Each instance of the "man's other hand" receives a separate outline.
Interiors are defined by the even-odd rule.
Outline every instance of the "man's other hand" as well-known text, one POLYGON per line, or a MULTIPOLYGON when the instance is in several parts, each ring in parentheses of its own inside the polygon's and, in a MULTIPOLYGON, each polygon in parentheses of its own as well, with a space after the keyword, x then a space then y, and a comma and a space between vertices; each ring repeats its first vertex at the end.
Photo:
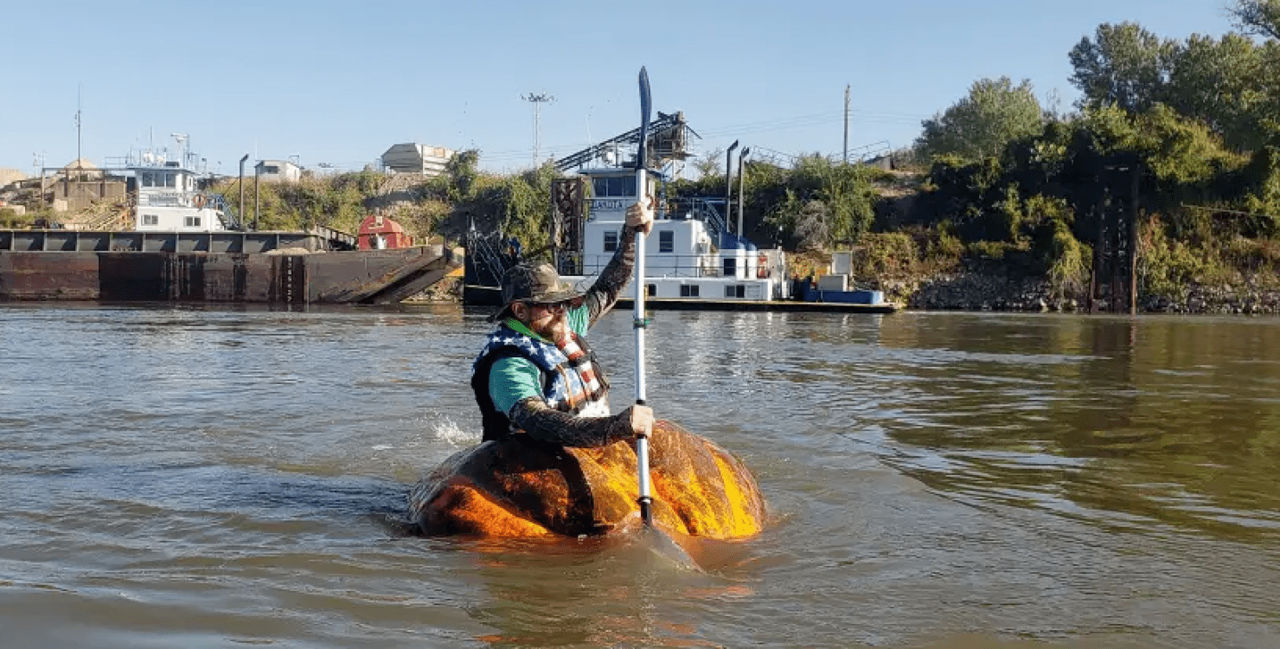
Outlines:
POLYGON ((645 197, 643 204, 639 202, 633 204, 626 210, 626 226, 639 231, 643 231, 646 235, 651 231, 654 218, 654 200, 650 197, 645 197))
POLYGON ((633 405, 626 411, 628 415, 632 431, 636 437, 648 437, 652 435, 652 432, 654 420, 652 408, 642 405, 633 405))

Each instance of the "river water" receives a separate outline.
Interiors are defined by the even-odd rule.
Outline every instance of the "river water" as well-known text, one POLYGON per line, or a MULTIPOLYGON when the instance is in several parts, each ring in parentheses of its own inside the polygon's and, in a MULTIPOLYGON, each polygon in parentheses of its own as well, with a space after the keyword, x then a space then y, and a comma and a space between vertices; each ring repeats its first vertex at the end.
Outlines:
MULTIPOLYGON (((702 647, 1277 647, 1280 632, 1280 320, 907 313, 889 315, 655 312, 649 342, 649 396, 657 411, 739 455, 757 476, 772 511, 767 531, 746 543, 707 544, 693 569, 638 538, 509 543, 411 536, 403 525, 406 491, 425 469, 478 441, 479 421, 467 382, 470 362, 489 326, 482 315, 453 308, 291 311, 0 304, 0 646, 12 647, 702 647)), ((630 314, 614 312, 597 324, 592 337, 614 378, 616 410, 632 391, 630 314)))

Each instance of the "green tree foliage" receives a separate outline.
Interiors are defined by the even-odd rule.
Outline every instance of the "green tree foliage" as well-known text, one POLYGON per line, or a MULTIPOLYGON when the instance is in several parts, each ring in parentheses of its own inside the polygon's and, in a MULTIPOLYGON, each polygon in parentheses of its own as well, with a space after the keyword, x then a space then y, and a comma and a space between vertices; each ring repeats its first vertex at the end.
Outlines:
POLYGON ((517 237, 522 243, 526 256, 550 260, 549 241, 550 185, 557 172, 549 161, 540 167, 508 179, 503 184, 501 197, 504 203, 502 230, 509 235, 517 237))
POLYGON ((933 190, 927 193, 921 203, 932 223, 947 221, 963 241, 1012 241, 1011 233, 1017 220, 1017 183, 1008 177, 998 159, 994 157, 986 157, 976 161, 969 161, 957 156, 942 156, 935 159, 926 182, 933 190))
POLYGON ((722 184, 724 177, 722 172, 723 168, 724 149, 720 148, 715 148, 695 158, 692 165, 694 170, 698 177, 704 179, 717 176, 722 184))
POLYGON ((855 242, 869 229, 874 218, 876 196, 870 181, 875 172, 864 166, 836 163, 817 155, 800 157, 790 171, 764 164, 752 165, 748 174, 751 184, 748 194, 753 207, 765 216, 762 223, 775 227, 780 236, 780 243, 789 247, 807 249, 822 249, 834 244, 855 242))
POLYGON ((1280 235, 1280 144, 1260 148, 1254 155, 1243 176, 1243 180, 1251 191, 1246 195, 1242 207, 1251 215, 1245 219, 1247 230, 1244 234, 1254 234, 1262 236, 1273 237, 1280 235))
POLYGON ((999 79, 981 79, 972 85, 968 94, 939 115, 922 123, 923 132, 916 145, 923 157, 954 155, 969 159, 999 155, 1011 141, 1035 134, 1041 130, 1043 116, 1041 108, 1027 79, 1015 86, 1007 76, 999 79))
POLYGON ((1274 39, 1280 39, 1280 0, 1238 0, 1229 8, 1229 12, 1235 20, 1237 27, 1250 34, 1262 35, 1274 39))
POLYGON ((1158 101, 1162 91, 1170 76, 1176 45, 1173 41, 1161 39, 1135 23, 1125 22, 1118 25, 1104 24, 1098 26, 1093 39, 1085 37, 1069 52, 1069 59, 1074 71, 1070 80, 1083 94, 1079 103, 1081 108, 1093 108, 1113 104, 1130 111, 1145 110, 1158 101))
POLYGON ((0 228, 6 229, 24 227, 31 223, 24 215, 19 215, 16 210, 9 208, 0 208, 0 228))
POLYGON ((463 200, 473 195, 479 174, 478 167, 479 151, 472 149, 457 152, 446 164, 446 173, 438 178, 443 182, 437 183, 437 187, 443 190, 446 198, 452 201, 463 200))
MULTIPOLYGON (((1228 146, 1241 151, 1254 150, 1280 131, 1280 42, 1274 39, 1261 43, 1241 34, 1228 34, 1218 38, 1195 34, 1183 42, 1161 39, 1134 23, 1100 24, 1093 39, 1085 38, 1068 54, 1074 71, 1071 81, 1084 93, 1078 106, 1089 110, 1111 105, 1132 113, 1143 113, 1163 102, 1183 117, 1201 121, 1224 139, 1228 146)), ((1257 24, 1250 31, 1264 33, 1269 7, 1280 6, 1280 0, 1239 2, 1234 11, 1242 25, 1257 24)))
POLYGON ((1194 34, 1177 49, 1168 86, 1164 93, 1164 101, 1181 115, 1204 122, 1209 128, 1220 134, 1229 145, 1239 150, 1250 150, 1261 144, 1265 137, 1260 125, 1268 116, 1279 87, 1267 82, 1267 78, 1275 75, 1267 68, 1280 63, 1280 58, 1270 62, 1272 47, 1259 46, 1249 38, 1236 34, 1227 34, 1220 39, 1194 34))

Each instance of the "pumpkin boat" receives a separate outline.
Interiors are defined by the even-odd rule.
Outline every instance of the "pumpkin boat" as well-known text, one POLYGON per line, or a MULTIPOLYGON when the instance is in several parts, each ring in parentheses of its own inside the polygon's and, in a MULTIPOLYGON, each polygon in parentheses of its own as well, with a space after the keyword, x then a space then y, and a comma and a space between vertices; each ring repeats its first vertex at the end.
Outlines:
MULTIPOLYGON (((426 535, 460 534, 487 537, 526 538, 608 534, 639 514, 637 457, 633 443, 619 442, 604 447, 574 448, 542 443, 523 435, 514 435, 500 441, 489 441, 450 457, 423 478, 409 493, 410 517, 426 535)), ((763 529, 765 505, 755 479, 740 461, 711 441, 691 433, 670 421, 658 420, 650 438, 650 472, 654 501, 651 509, 655 527, 671 535, 728 540, 751 537, 763 529)))

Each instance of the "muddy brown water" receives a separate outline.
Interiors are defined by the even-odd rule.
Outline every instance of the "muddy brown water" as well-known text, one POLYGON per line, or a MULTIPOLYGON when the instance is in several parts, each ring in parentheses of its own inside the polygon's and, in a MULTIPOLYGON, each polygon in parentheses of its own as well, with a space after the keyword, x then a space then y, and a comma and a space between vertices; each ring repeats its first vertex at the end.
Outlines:
MULTIPOLYGON (((479 421, 467 383, 469 364, 489 326, 482 315, 451 308, 307 311, 9 304, 0 312, 0 647, 689 647, 1276 647, 1280 638, 1280 319, 913 314, 867 315, 656 312, 650 333, 648 394, 658 412, 736 452, 756 473, 771 508, 769 529, 751 542, 706 545, 694 570, 638 537, 535 543, 426 539, 404 533, 404 494, 423 470, 478 441, 479 421)), ((617 410, 632 392, 630 315, 615 312, 592 332, 612 376, 617 410)))

